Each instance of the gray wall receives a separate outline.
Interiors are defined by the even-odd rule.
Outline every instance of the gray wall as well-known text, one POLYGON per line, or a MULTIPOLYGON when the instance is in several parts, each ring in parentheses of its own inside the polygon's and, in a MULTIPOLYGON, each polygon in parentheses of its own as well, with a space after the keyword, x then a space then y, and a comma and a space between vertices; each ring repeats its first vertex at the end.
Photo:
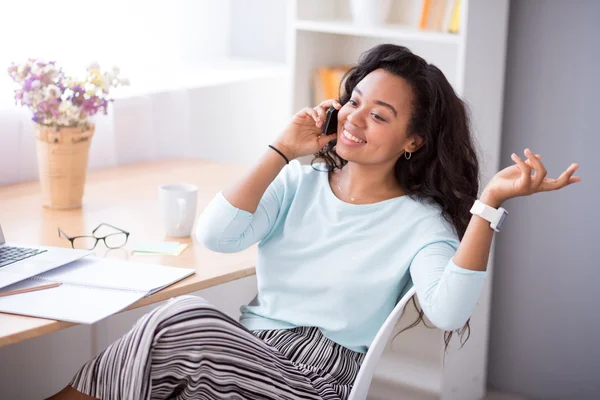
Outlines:
POLYGON ((582 182, 557 192, 537 194, 527 198, 512 199, 504 205, 510 213, 505 228, 498 236, 494 274, 489 363, 489 385, 502 391, 521 394, 533 399, 600 399, 600 214, 598 202, 600 195, 600 125, 598 121, 600 113, 600 1, 532 1, 512 0, 510 14, 501 161, 504 167, 509 164, 511 151, 520 154, 527 147, 542 155, 550 176, 555 178, 572 162, 579 162, 582 182))

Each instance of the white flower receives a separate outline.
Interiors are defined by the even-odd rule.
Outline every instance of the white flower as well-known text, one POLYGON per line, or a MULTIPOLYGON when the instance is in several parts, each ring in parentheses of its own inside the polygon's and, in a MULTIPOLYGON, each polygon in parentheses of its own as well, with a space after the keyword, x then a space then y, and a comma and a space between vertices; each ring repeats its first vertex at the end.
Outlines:
POLYGON ((113 65, 112 71, 112 75, 116 77, 120 74, 120 69, 118 67, 114 66, 113 65))
POLYGON ((57 118, 57 123, 60 125, 71 125, 74 121, 78 122, 80 119, 80 111, 77 106, 73 105, 71 101, 64 101, 60 103, 58 111, 60 112, 57 118))
POLYGON ((130 80, 127 78, 120 78, 119 81, 120 84, 124 86, 126 86, 130 85, 130 80))
POLYGON ((50 77, 54 76, 54 75, 57 71, 55 66, 51 64, 47 64, 43 69, 44 76, 45 75, 46 75, 50 77))
POLYGON ((31 74, 36 75, 38 75, 41 71, 40 67, 38 66, 37 62, 34 62, 31 66, 31 74))
POLYGON ((31 89, 35 90, 40 88, 41 84, 41 82, 37 79, 31 82, 31 89))
POLYGON ((42 100, 43 102, 44 97, 43 93, 40 91, 30 91, 29 94, 29 98, 31 102, 35 104, 39 104, 42 100))
POLYGON ((108 92, 110 87, 113 85, 114 79, 114 78, 110 73, 106 72, 103 76, 103 85, 102 89, 107 92, 108 92))
POLYGON ((66 113, 73 105, 71 101, 67 100, 62 102, 61 102, 59 106, 59 111, 62 115, 62 113, 66 113))
POLYGON ((50 99, 59 97, 61 94, 60 88, 55 85, 51 84, 44 88, 44 95, 46 99, 50 99))

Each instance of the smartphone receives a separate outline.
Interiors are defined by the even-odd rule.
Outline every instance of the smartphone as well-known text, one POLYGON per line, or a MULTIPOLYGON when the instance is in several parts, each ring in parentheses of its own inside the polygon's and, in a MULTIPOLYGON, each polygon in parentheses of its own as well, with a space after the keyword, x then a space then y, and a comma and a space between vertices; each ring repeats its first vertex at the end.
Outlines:
POLYGON ((329 135, 337 132, 338 118, 338 110, 332 105, 327 112, 326 115, 325 123, 323 124, 322 133, 326 135, 329 135))

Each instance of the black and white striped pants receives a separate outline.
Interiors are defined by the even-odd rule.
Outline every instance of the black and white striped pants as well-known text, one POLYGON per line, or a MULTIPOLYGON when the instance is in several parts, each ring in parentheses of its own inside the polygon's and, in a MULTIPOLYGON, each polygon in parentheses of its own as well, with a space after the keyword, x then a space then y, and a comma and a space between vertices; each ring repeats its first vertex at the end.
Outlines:
POLYGON ((131 330, 79 370, 70 385, 81 392, 102 399, 315 399, 345 399, 349 394, 365 354, 352 351, 328 339, 316 327, 300 327, 283 330, 250 331, 203 299, 189 295, 175 298, 143 316, 131 330))

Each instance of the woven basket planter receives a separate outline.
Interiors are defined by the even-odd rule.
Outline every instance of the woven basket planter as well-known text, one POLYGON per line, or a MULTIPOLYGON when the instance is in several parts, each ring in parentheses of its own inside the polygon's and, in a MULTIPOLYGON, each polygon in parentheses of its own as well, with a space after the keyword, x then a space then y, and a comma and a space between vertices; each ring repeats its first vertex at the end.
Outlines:
POLYGON ((87 170, 89 149, 95 126, 91 123, 87 128, 75 127, 64 127, 59 130, 36 124, 35 130, 38 164, 43 206, 54 209, 72 209, 81 208, 87 170))

